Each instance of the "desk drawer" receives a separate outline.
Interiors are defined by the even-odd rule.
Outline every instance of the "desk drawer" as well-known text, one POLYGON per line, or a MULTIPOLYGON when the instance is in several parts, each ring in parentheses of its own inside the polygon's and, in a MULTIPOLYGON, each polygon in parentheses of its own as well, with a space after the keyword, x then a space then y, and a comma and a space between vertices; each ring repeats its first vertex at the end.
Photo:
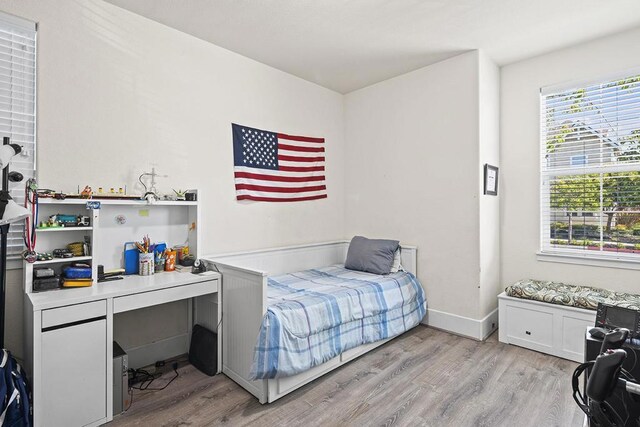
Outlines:
POLYGON ((217 278, 213 280, 173 287, 119 297, 113 299, 114 314, 151 306, 199 296, 217 292, 219 282, 217 278))
POLYGON ((104 300, 97 301, 50 309, 42 311, 42 329, 80 321, 105 316, 106 314, 106 301, 104 300))

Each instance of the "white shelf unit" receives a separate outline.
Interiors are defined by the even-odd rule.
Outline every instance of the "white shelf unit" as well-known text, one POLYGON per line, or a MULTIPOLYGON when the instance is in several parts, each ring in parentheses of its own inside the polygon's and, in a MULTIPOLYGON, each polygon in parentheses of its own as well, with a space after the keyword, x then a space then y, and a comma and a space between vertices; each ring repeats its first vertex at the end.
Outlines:
MULTIPOLYGON (((95 228, 99 221, 98 211, 86 210, 86 202, 68 203, 62 204, 55 200, 44 199, 39 202, 38 223, 48 220, 51 215, 60 214, 81 215, 90 216, 90 227, 69 227, 36 229, 36 251, 43 253, 52 253, 54 249, 65 249, 69 243, 82 242, 87 238, 93 247, 95 228)), ((50 260, 38 261, 33 263, 24 262, 23 267, 25 293, 33 293, 33 269, 40 267, 51 267, 60 275, 63 266, 74 262, 86 262, 92 264, 92 278, 97 279, 97 267, 92 263, 93 252, 86 255, 67 258, 54 258, 50 260)))
POLYGON ((60 258, 32 263, 24 262, 24 289, 27 294, 33 292, 33 269, 42 266, 52 267, 58 274, 64 265, 74 262, 89 262, 92 267, 93 286, 100 286, 97 282, 97 265, 104 265, 105 269, 124 268, 124 242, 141 241, 144 235, 149 235, 153 243, 165 243, 169 246, 188 244, 191 253, 197 256, 198 250, 199 218, 198 201, 159 201, 152 204, 141 200, 90 200, 100 202, 100 209, 87 209, 87 199, 40 199, 38 221, 46 221, 51 215, 58 214, 85 215, 90 217, 90 225, 86 227, 41 228, 36 230, 36 252, 50 252, 58 248, 66 248, 69 243, 84 241, 85 236, 90 240, 91 253, 85 256, 69 258, 60 258), (115 220, 122 217, 126 218, 124 223, 115 220))

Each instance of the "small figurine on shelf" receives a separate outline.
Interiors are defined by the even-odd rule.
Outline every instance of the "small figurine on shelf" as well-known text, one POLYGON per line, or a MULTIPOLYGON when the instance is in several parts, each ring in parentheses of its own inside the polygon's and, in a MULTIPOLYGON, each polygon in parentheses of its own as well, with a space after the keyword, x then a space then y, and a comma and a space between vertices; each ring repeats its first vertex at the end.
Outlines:
POLYGON ((148 192, 144 194, 143 199, 147 201, 148 204, 154 204, 157 200, 157 196, 155 193, 151 192, 148 192))
POLYGON ((90 220, 89 216, 83 215, 78 215, 77 218, 77 226, 83 226, 88 227, 90 224, 90 220))
POLYGON ((50 253, 42 253, 38 252, 37 254, 36 252, 36 260, 39 261, 46 261, 51 260, 53 259, 53 255, 50 253))
POLYGON ((78 225, 78 216, 75 215, 63 214, 58 213, 49 217, 49 227, 55 227, 59 226, 66 227, 74 227, 78 225))
POLYGON ((59 228, 63 227, 63 224, 57 219, 57 215, 50 215, 47 221, 41 221, 39 225, 38 226, 39 229, 52 228, 59 228))
POLYGON ((92 189, 88 184, 82 191, 80 194, 81 198, 91 198, 92 194, 92 189))
POLYGON ((181 190, 177 190, 173 189, 173 191, 176 195, 176 200, 180 201, 184 201, 185 199, 185 197, 186 191, 181 190))

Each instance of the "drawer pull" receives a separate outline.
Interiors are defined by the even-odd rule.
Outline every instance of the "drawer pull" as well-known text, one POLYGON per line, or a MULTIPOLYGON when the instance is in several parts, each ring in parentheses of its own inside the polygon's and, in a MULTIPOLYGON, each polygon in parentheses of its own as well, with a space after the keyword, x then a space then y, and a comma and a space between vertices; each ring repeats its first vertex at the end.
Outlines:
POLYGON ((99 317, 91 318, 68 323, 51 326, 45 328, 41 328, 43 333, 59 329, 71 327, 84 324, 106 319, 106 316, 101 316, 99 317))
POLYGON ((528 335, 531 335, 531 332, 530 331, 526 331, 524 332, 528 335))

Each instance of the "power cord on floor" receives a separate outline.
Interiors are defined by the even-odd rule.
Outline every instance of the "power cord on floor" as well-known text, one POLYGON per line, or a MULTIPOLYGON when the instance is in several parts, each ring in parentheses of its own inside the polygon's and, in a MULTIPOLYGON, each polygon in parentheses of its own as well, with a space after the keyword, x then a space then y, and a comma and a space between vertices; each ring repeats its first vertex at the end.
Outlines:
POLYGON ((133 389, 131 387, 128 389, 128 393, 130 397, 130 401, 129 404, 125 410, 124 410, 125 412, 129 410, 131 407, 133 403, 133 399, 134 395, 133 393, 133 389))
POLYGON ((159 373, 151 373, 143 369, 131 369, 130 372, 132 372, 132 379, 135 383, 137 379, 141 378, 139 386, 131 386, 131 389, 134 389, 144 391, 160 391, 166 389, 179 375, 177 370, 178 366, 178 362, 173 362, 172 367, 175 374, 164 386, 157 388, 150 388, 150 386, 154 381, 163 375, 159 373))
POLYGON ((129 398, 129 404, 124 412, 128 411, 132 406, 134 399, 134 389, 144 391, 160 391, 166 389, 179 375, 177 370, 179 362, 175 361, 172 364, 172 368, 175 374, 164 386, 157 388, 150 388, 150 385, 158 378, 162 377, 162 373, 151 373, 144 369, 129 369, 129 373, 131 374, 130 382, 135 383, 139 382, 139 386, 130 385, 128 389, 129 398))

